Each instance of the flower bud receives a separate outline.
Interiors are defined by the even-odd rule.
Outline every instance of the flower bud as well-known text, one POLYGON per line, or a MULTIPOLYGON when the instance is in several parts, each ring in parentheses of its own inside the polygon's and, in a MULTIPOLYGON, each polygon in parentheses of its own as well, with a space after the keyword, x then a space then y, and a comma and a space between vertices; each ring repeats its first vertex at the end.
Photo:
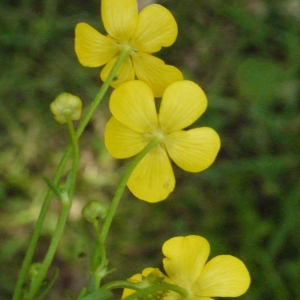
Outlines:
POLYGON ((33 279, 38 276, 40 269, 42 264, 40 263, 35 263, 31 264, 29 271, 29 274, 32 279, 33 279))
POLYGON ((93 200, 86 204, 82 210, 82 215, 87 221, 92 223, 99 220, 99 219, 103 219, 106 216, 107 212, 107 206, 99 201, 93 200))
POLYGON ((62 93, 56 97, 55 100, 51 103, 50 108, 56 120, 57 121, 62 124, 67 122, 66 114, 67 115, 68 114, 71 120, 76 120, 80 119, 82 108, 82 103, 79 97, 73 95, 69 93, 62 93))

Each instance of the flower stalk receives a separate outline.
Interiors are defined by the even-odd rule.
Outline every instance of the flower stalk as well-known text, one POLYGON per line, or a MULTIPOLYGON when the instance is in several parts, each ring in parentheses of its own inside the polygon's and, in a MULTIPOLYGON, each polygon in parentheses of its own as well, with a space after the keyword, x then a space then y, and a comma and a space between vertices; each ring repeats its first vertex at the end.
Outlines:
POLYGON ((164 291, 173 291, 180 295, 182 297, 176 299, 186 299, 190 296, 187 290, 176 285, 164 283, 165 284, 153 285, 148 287, 137 291, 130 295, 122 299, 126 300, 130 300, 143 299, 143 295, 144 296, 157 292, 164 291))
MULTIPOLYGON (((22 287, 25 281, 27 275, 29 271, 30 266, 37 244, 43 225, 45 219, 54 193, 51 189, 49 189, 45 198, 39 215, 30 241, 19 273, 18 278, 14 292, 12 300, 17 300, 21 299, 22 291, 22 287)), ((124 47, 120 54, 107 79, 103 84, 85 114, 81 120, 75 133, 77 141, 79 139, 84 130, 91 118, 94 112, 102 100, 106 93, 110 85, 110 83, 115 77, 120 66, 124 60, 129 54, 129 48, 124 47)), ((64 171, 70 155, 72 151, 72 146, 68 146, 64 152, 53 179, 53 183, 57 185, 64 171)))
POLYGON ((70 172, 65 186, 62 192, 60 192, 59 199, 61 203, 62 207, 61 211, 58 217, 57 224, 52 236, 51 241, 43 262, 40 265, 39 269, 38 274, 35 279, 32 283, 29 291, 26 297, 29 300, 34 298, 38 292, 43 281, 47 273, 57 249, 60 240, 63 233, 68 216, 72 203, 72 199, 74 191, 76 179, 78 171, 79 153, 78 143, 73 124, 68 111, 65 115, 67 122, 70 135, 71 139, 71 145, 73 154, 72 167, 70 172))
POLYGON ((108 211, 101 229, 101 232, 98 241, 98 246, 95 252, 92 269, 96 270, 91 274, 89 281, 93 289, 98 289, 100 285, 100 282, 103 277, 103 273, 102 271, 106 268, 107 262, 106 252, 104 247, 107 236, 114 216, 119 203, 123 194, 129 178, 133 171, 136 167, 139 162, 144 158, 147 153, 161 142, 161 137, 157 136, 152 139, 144 149, 132 160, 121 179, 121 180, 118 186, 114 197, 108 211))

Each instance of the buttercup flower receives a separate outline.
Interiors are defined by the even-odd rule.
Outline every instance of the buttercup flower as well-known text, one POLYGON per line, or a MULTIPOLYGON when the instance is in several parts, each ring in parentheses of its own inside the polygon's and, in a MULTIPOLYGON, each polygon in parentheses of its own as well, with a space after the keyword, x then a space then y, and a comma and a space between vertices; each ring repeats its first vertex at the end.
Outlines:
POLYGON ((82 103, 79 97, 76 96, 69 93, 61 93, 61 94, 57 96, 50 106, 50 109, 53 114, 55 119, 60 123, 62 123, 62 124, 67 122, 66 113, 70 113, 69 114, 71 120, 76 120, 80 119, 81 115, 82 107, 82 103))
POLYGON ((113 117, 108 121, 105 131, 105 145, 112 156, 116 158, 128 158, 137 154, 155 137, 159 137, 161 142, 147 153, 134 170, 129 179, 127 185, 130 190, 137 198, 150 202, 157 202, 165 199, 175 187, 175 180, 169 156, 180 168, 190 172, 199 172, 204 170, 212 164, 220 148, 220 140, 218 135, 212 128, 204 127, 187 130, 182 130, 195 122, 207 108, 207 99, 201 88, 196 84, 190 81, 180 81, 172 84, 164 91, 158 115, 153 93, 148 85, 141 81, 135 80, 123 84, 113 91, 110 100, 110 107, 113 117))
MULTIPOLYGON (((164 243, 162 250, 165 257, 163 260, 164 269, 169 277, 169 282, 182 287, 188 290, 190 294, 190 299, 199 300, 211 299, 211 297, 236 297, 245 293, 249 287, 250 283, 250 275, 244 263, 234 256, 228 255, 220 255, 215 257, 206 263, 210 252, 210 248, 209 244, 205 238, 198 236, 191 235, 184 237, 174 237, 164 243)), ((176 293, 172 292, 164 299, 168 300, 175 299, 180 299, 176 293)))
POLYGON ((124 47, 130 47, 130 55, 125 59, 117 73, 116 77, 111 86, 116 87, 125 82, 137 78, 145 82, 150 86, 154 93, 155 97, 161 97, 164 90, 170 83, 183 79, 181 72, 176 68, 169 65, 165 65, 163 61, 150 54, 157 52, 163 47, 167 47, 173 44, 177 36, 178 30, 176 22, 171 13, 161 5, 153 4, 146 7, 138 14, 137 0, 102 0, 101 11, 103 23, 108 35, 104 36, 88 24, 84 23, 80 23, 76 26, 75 33, 75 51, 81 64, 88 67, 99 67, 105 65, 100 75, 101 79, 105 81, 120 53, 124 47))
MULTIPOLYGON (((250 283, 250 276, 246 267, 242 261, 235 257, 230 255, 220 255, 213 258, 207 262, 210 250, 209 244, 205 238, 199 236, 191 235, 189 236, 172 238, 165 242, 162 249, 164 256, 163 263, 164 269, 167 275, 165 281, 166 282, 179 286, 187 290, 189 294, 189 298, 183 298, 172 290, 161 299, 168 300, 192 299, 195 300, 208 300, 214 297, 237 297, 243 294, 248 290, 250 283)), ((133 292, 129 290, 124 290, 123 298, 133 292)), ((139 279, 139 276, 135 275, 131 278, 139 279)))

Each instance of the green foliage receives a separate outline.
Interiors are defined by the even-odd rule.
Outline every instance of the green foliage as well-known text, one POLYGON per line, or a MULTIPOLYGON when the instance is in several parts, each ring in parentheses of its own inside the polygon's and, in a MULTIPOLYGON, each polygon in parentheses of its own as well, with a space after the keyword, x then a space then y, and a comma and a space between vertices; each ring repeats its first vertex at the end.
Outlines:
MULTIPOLYGON (((153 205, 137 200, 128 192, 122 200, 109 238, 110 268, 121 267, 109 276, 115 279, 126 278, 148 266, 159 266, 162 257, 161 246, 165 240, 176 235, 199 234, 209 239, 212 255, 231 254, 241 258, 249 268, 252 279, 250 290, 240 299, 300 299, 299 216, 300 212, 299 151, 300 106, 299 97, 300 57, 298 53, 300 48, 300 9, 296 1, 275 0, 235 1, 161 0, 160 3, 172 11, 178 23, 179 35, 175 45, 160 52, 167 62, 182 69, 186 78, 196 81, 208 95, 209 105, 207 113, 196 124, 213 127, 221 135, 222 149, 213 167, 199 174, 188 174, 175 167, 177 182, 176 190, 166 201, 153 205)), ((100 30, 99 1, 20 0, 0 3, 0 111, 1 115, 0 164, 0 270, 0 295, 3 300, 10 299, 25 250, 47 188, 42 179, 43 175, 51 178, 63 148, 67 143, 67 135, 52 118, 49 105, 60 92, 69 92, 77 95, 87 104, 100 88, 99 69, 84 68, 78 63, 74 51, 74 28, 79 21, 86 21, 100 30)), ((81 146, 80 176, 67 229, 52 269, 61 268, 60 274, 48 299, 65 299, 65 289, 77 293, 88 278, 87 268, 95 239, 87 223, 81 219, 81 209, 90 200, 110 201, 117 183, 123 171, 123 162, 117 162, 107 154, 102 140, 105 123, 109 115, 106 107, 103 103, 84 136, 81 146)), ((55 222, 59 201, 54 199, 34 261, 42 258, 55 222)))

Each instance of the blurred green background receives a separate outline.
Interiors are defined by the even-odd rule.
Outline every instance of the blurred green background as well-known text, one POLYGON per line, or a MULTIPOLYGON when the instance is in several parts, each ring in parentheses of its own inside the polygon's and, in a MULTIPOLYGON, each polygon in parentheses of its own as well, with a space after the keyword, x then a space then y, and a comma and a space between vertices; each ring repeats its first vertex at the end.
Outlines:
MULTIPOLYGON (((211 257, 220 254, 231 254, 243 259, 251 274, 253 284, 241 300, 271 299, 275 300, 300 299, 300 184, 299 180, 300 153, 300 2, 296 0, 256 0, 250 1, 202 0, 163 0, 158 2, 172 11, 178 23, 179 35, 175 45, 159 52, 158 56, 182 69, 186 79, 196 81, 208 95, 209 108, 194 126, 211 126, 221 135, 222 149, 216 161, 210 169, 198 174, 187 173, 174 166, 177 180, 176 189, 167 200, 157 204, 150 204, 137 200, 127 190, 120 204, 108 241, 110 268, 118 268, 106 280, 126 278, 148 266, 161 267, 161 245, 169 238, 179 235, 197 234, 206 237, 211 245, 211 257)), ((99 14, 99 1, 60 0, 2 0, 0 4, 0 127, 1 131, 0 148, 0 300, 10 299, 21 263, 46 190, 41 175, 52 176, 68 139, 65 128, 53 121, 48 106, 58 94, 66 91, 80 96, 87 107, 100 87, 99 69, 85 68, 79 64, 74 52, 74 28, 79 21, 87 22, 104 33, 99 14)), ((46 299, 68 299, 65 289, 78 292, 88 278, 88 264, 93 249, 95 237, 89 225, 81 219, 81 208, 90 200, 100 200, 109 203, 115 188, 127 162, 114 160, 106 151, 103 142, 103 130, 109 115, 106 98, 98 109, 81 141, 81 163, 77 189, 68 224, 50 273, 60 267, 60 274, 54 289, 46 299)), ((34 260, 39 262, 43 257, 60 208, 58 201, 53 200, 34 260)))

